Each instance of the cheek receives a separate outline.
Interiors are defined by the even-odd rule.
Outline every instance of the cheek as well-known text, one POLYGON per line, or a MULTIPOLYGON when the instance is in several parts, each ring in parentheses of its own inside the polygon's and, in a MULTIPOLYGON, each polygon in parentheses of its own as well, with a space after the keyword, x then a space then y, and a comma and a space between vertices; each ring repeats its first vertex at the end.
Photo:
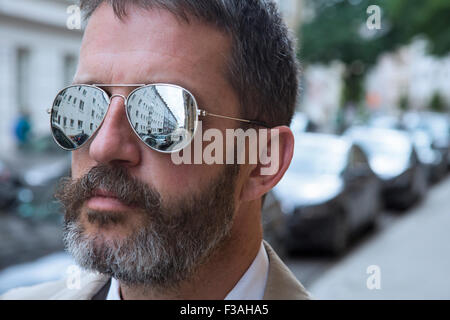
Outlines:
POLYGON ((72 178, 74 179, 78 179, 80 178, 87 173, 90 169, 96 165, 96 162, 89 157, 89 148, 86 146, 82 148, 72 152, 72 178))
POLYGON ((89 169, 93 167, 92 162, 89 158, 88 153, 84 150, 88 148, 83 148, 72 152, 72 178, 75 179, 81 178, 83 175, 89 171, 89 169))
POLYGON ((200 191, 202 191, 202 187, 206 185, 221 173, 221 166, 197 165, 176 165, 172 162, 171 157, 167 155, 163 155, 162 157, 155 156, 152 160, 144 158, 141 169, 142 171, 141 179, 145 182, 157 189, 164 199, 173 199, 182 198, 187 195, 200 191))

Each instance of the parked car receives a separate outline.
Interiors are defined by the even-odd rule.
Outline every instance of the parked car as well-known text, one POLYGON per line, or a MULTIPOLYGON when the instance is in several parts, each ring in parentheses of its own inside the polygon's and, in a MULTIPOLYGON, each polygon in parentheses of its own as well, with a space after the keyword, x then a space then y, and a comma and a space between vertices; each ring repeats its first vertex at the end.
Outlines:
POLYGON ((317 127, 307 115, 301 112, 296 112, 293 117, 291 123, 290 127, 294 134, 297 134, 305 132, 315 132, 317 128, 317 127))
POLYGON ((382 193, 385 205, 388 207, 398 209, 406 209, 410 207, 425 196, 428 187, 428 183, 425 166, 420 163, 414 142, 408 133, 400 130, 381 128, 376 128, 359 126, 349 128, 344 134, 365 151, 369 158, 369 163, 372 169, 382 182, 382 193))
POLYGON ((17 198, 17 193, 20 186, 20 181, 19 179, 10 167, 4 160, 0 160, 0 210, 5 210, 11 207, 16 204, 17 198))
POLYGON ((53 125, 52 129, 54 134, 56 138, 63 147, 68 149, 72 149, 77 147, 78 145, 65 134, 57 125, 53 125))
POLYGON ((447 160, 441 149, 436 149, 433 136, 430 131, 419 125, 420 121, 421 121, 418 113, 408 113, 400 117, 396 117, 391 115, 379 115, 372 117, 369 121, 369 125, 372 127, 386 128, 393 129, 402 130, 408 133, 413 141, 417 154, 419 162, 423 165, 426 170, 426 174, 429 182, 434 183, 442 179, 447 174, 447 160))
POLYGON ((343 138, 338 136, 314 133, 297 134, 294 156, 290 167, 283 178, 274 189, 275 195, 281 200, 283 212, 286 216, 286 246, 288 251, 307 250, 324 250, 337 254, 343 253, 351 236, 366 227, 375 225, 380 208, 379 187, 379 182, 369 165, 368 160, 362 149, 343 138))
POLYGON ((266 241, 271 245, 280 256, 283 256, 285 252, 284 243, 284 237, 285 227, 286 223, 285 216, 282 211, 280 202, 279 201, 271 190, 266 196, 264 202, 262 210, 262 214, 263 236, 266 241))
POLYGON ((38 162, 39 164, 32 166, 24 171, 21 177, 22 186, 18 194, 19 203, 18 210, 19 214, 24 217, 36 219, 47 219, 60 220, 62 211, 62 207, 54 198, 55 189, 59 180, 63 177, 70 176, 71 164, 71 155, 67 153, 63 156, 53 157, 47 162, 38 162))
POLYGON ((441 151, 435 149, 433 145, 433 139, 429 132, 420 129, 416 129, 410 133, 414 143, 420 163, 422 163, 426 169, 429 182, 434 183, 439 181, 446 176, 447 172, 447 162, 444 155, 441 151))
POLYGON ((402 118, 402 125, 409 130, 420 129, 428 132, 431 136, 433 141, 432 145, 434 149, 440 152, 449 169, 450 167, 450 121, 448 116, 440 113, 426 112, 407 112, 402 118))

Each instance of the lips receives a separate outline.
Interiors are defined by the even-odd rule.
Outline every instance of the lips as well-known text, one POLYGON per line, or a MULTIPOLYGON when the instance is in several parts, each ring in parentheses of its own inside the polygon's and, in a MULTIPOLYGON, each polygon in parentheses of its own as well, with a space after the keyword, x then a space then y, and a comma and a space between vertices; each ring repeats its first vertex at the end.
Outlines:
POLYGON ((115 193, 102 189, 97 189, 93 191, 93 196, 87 201, 87 205, 90 209, 98 211, 126 211, 132 208, 120 201, 115 193))
POLYGON ((95 189, 94 193, 94 197, 98 197, 113 198, 118 198, 116 194, 110 191, 108 191, 104 189, 95 189))

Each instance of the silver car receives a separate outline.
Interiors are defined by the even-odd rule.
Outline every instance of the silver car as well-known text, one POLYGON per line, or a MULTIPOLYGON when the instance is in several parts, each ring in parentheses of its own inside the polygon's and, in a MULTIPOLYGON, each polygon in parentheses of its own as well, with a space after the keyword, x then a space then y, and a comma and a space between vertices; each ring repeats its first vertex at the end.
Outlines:
POLYGON ((349 138, 356 144, 360 146, 369 155, 369 163, 372 169, 383 183, 383 198, 386 206, 391 208, 404 210, 410 207, 425 196, 428 188, 428 181, 425 167, 419 160, 416 148, 412 137, 406 132, 399 130, 392 129, 357 126, 347 130, 343 135, 349 138))
POLYGON ((361 149, 347 140, 338 136, 314 133, 296 134, 295 152, 291 165, 283 178, 274 189, 275 194, 281 202, 283 211, 286 216, 286 244, 288 252, 299 251, 323 250, 336 254, 340 254, 344 252, 351 237, 359 231, 375 225, 380 207, 379 182, 369 165, 367 157, 361 149))

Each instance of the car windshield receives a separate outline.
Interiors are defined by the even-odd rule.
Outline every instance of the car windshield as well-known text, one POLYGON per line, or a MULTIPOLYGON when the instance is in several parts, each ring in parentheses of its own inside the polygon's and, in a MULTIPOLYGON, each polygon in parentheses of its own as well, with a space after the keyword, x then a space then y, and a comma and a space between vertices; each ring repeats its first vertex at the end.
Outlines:
POLYGON ((335 144, 331 141, 325 145, 321 144, 316 141, 309 141, 306 143, 301 143, 297 145, 292 163, 291 164, 291 170, 298 173, 315 174, 323 174, 338 175, 345 169, 347 150, 342 144, 335 144))
POLYGON ((356 139, 356 140, 367 153, 370 158, 378 156, 387 156, 391 157, 395 159, 409 157, 411 150, 411 144, 407 141, 399 137, 395 137, 392 136, 388 137, 367 137, 356 139))
POLYGON ((436 118, 426 118, 424 122, 421 124, 421 128, 429 130, 429 132, 431 132, 434 137, 439 138, 447 138, 449 134, 450 130, 449 126, 445 118, 440 118, 434 117, 436 118))

